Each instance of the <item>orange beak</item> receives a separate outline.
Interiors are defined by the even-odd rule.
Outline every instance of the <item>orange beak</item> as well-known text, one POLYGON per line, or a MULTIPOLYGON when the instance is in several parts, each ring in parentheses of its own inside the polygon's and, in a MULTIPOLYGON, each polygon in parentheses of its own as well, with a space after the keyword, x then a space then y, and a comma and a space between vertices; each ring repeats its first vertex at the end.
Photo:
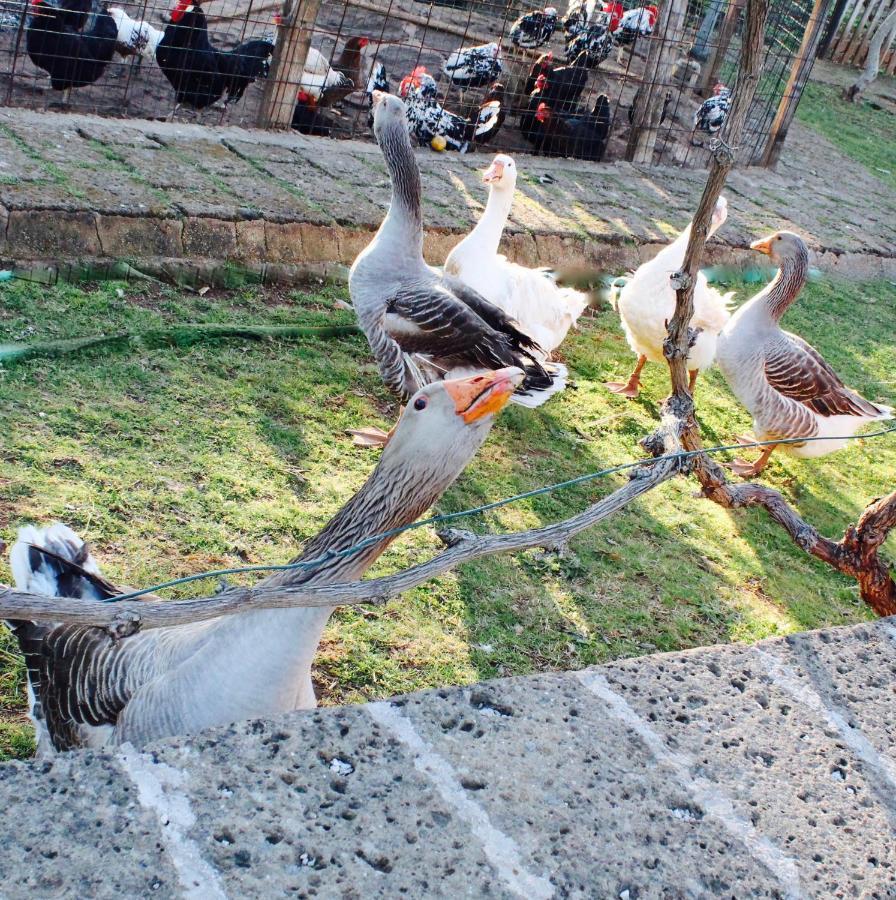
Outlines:
POLYGON ((449 380, 443 382, 445 389, 454 402, 457 414, 463 417, 465 423, 470 424, 488 415, 497 413, 505 406, 518 385, 523 381, 524 373, 519 369, 512 366, 495 371, 489 372, 463 379, 449 380))
POLYGON ((490 184, 501 179, 503 177, 504 169, 504 163, 495 159, 488 169, 483 173, 482 179, 483 183, 490 184))
POLYGON ((769 238, 758 240, 750 244, 750 248, 754 250, 767 255, 771 255, 772 243, 775 237, 769 237, 769 238))

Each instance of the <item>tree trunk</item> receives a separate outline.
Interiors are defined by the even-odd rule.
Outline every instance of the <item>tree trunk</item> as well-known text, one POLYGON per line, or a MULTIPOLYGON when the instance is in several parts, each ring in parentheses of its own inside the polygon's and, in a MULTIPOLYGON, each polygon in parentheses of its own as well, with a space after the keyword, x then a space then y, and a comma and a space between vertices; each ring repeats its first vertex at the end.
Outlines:
POLYGON ((896 5, 894 8, 878 26, 870 43, 867 57, 864 68, 855 83, 844 92, 844 99, 857 103, 859 97, 876 78, 879 72, 881 51, 885 41, 890 37, 891 33, 896 26, 896 5))

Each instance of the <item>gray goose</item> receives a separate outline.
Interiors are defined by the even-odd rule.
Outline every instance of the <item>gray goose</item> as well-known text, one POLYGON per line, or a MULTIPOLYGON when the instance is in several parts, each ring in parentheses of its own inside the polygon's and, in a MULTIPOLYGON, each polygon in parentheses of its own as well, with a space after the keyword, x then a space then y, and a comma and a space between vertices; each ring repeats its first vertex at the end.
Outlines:
MULTIPOLYGON (((824 456, 846 446, 848 439, 866 423, 892 418, 893 409, 871 402, 845 387, 833 369, 815 349, 800 337, 780 328, 779 320, 801 291, 808 274, 808 250, 804 241, 793 232, 781 231, 765 239, 754 242, 750 248, 769 255, 780 270, 768 286, 737 310, 718 337, 717 362, 734 394, 753 416, 756 441, 821 437, 836 439, 781 445, 783 450, 797 457, 812 458, 824 456)), ((775 448, 774 444, 764 448, 756 464, 737 459, 729 467, 738 475, 748 478, 761 472, 775 448)), ((741 442, 751 442, 753 437, 745 437, 741 442)))
POLYGON ((411 395, 423 384, 453 372, 490 370, 510 366, 520 367, 526 376, 513 402, 535 407, 564 386, 564 367, 543 365, 537 360, 542 350, 505 312, 456 279, 445 276, 424 262, 420 172, 410 142, 404 102, 394 95, 376 91, 373 95, 374 132, 388 167, 392 189, 389 211, 371 243, 359 254, 350 271, 349 286, 353 304, 386 386, 402 398, 411 395))
MULTIPOLYGON (((208 727, 315 706, 310 667, 332 607, 250 611, 195 624, 143 632, 115 641, 103 629, 87 626, 9 622, 26 659, 33 718, 38 732, 38 754, 131 742, 138 746, 166 736, 195 732, 208 727)), ((413 522, 442 495, 471 459, 488 434, 495 414, 504 406, 523 376, 519 369, 509 368, 461 379, 435 383, 418 390, 403 413, 372 475, 294 561, 315 559, 356 545, 361 539, 413 522)), ((83 541, 66 526, 57 524, 46 530, 23 529, 10 557, 18 588, 43 595, 113 600, 120 591, 104 579, 83 541)), ((393 540, 386 537, 355 554, 329 559, 314 569, 279 572, 262 582, 269 585, 333 583, 358 579, 393 540)))

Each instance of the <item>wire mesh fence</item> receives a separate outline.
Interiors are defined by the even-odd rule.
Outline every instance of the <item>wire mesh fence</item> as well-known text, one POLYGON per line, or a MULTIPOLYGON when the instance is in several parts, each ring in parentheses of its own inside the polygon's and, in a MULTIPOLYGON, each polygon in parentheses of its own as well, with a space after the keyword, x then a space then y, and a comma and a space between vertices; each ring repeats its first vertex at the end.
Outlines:
MULTIPOLYGON (((438 150, 528 152, 582 158, 702 166, 725 119, 736 75, 745 0, 673 0, 638 6, 645 0, 571 0, 564 9, 536 8, 519 0, 334 0, 208 0, 201 5, 184 1, 145 0, 100 6, 96 0, 0 0, 0 103, 39 109, 61 109, 110 115, 264 127, 294 127, 306 133, 370 140, 370 89, 387 89, 404 96, 415 140, 438 150)), ((748 162, 762 162, 782 123, 782 108, 795 106, 812 63, 805 37, 814 19, 826 12, 828 0, 775 0, 766 36, 765 70, 744 137, 748 162)))

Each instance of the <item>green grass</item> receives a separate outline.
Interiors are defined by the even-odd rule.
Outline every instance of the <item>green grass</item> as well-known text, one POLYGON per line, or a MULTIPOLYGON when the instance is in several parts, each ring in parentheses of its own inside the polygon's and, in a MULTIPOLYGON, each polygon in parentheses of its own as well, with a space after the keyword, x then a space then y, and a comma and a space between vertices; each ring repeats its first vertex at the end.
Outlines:
POLYGON ((875 108, 867 98, 855 104, 842 100, 841 89, 832 85, 810 82, 806 87, 796 113, 798 120, 830 141, 842 152, 863 166, 876 177, 892 187, 896 187, 896 115, 886 108, 875 108))
MULTIPOLYGON (((203 345, 30 361, 0 371, 0 535, 8 542, 25 522, 65 521, 89 539, 109 578, 131 585, 144 585, 210 568, 286 560, 362 484, 375 463, 376 453, 352 449, 344 430, 365 423, 388 427, 397 408, 377 377, 364 338, 352 336, 317 342, 203 345)), ((323 703, 334 704, 492 676, 571 668, 646 652, 762 637, 869 618, 853 583, 806 557, 757 509, 732 513, 693 497, 695 483, 679 479, 577 539, 562 557, 535 552, 477 561, 378 609, 341 610, 325 632, 315 673, 323 703)), ((601 382, 628 374, 633 360, 611 310, 587 319, 563 349, 578 385, 536 411, 509 407, 478 456, 438 506, 440 511, 455 510, 635 458, 638 439, 657 425, 657 402, 668 389, 663 367, 648 366, 641 398, 632 403, 606 393, 601 382)), ((0 341, 61 338, 187 321, 324 324, 351 321, 350 314, 333 308, 334 292, 314 295, 256 290, 198 295, 123 284, 49 288, 19 282, 0 287, 0 341)), ((847 284, 821 282, 810 285, 786 323, 819 346, 848 383, 875 399, 896 401, 892 359, 892 318, 896 289, 891 283, 847 284)), ((896 438, 861 443, 823 461, 803 462, 775 455, 766 478, 826 534, 838 535, 870 499, 893 486, 896 438)), ((622 483, 620 476, 494 512, 469 526, 506 531, 565 517, 622 483)), ((30 752, 20 664, 8 636, 0 639, 0 755, 17 756, 30 752)), ((725 442, 750 425, 716 371, 699 385, 697 399, 707 443, 725 442)), ((437 538, 427 528, 402 537, 376 566, 381 573, 421 560, 437 550, 437 538)))

